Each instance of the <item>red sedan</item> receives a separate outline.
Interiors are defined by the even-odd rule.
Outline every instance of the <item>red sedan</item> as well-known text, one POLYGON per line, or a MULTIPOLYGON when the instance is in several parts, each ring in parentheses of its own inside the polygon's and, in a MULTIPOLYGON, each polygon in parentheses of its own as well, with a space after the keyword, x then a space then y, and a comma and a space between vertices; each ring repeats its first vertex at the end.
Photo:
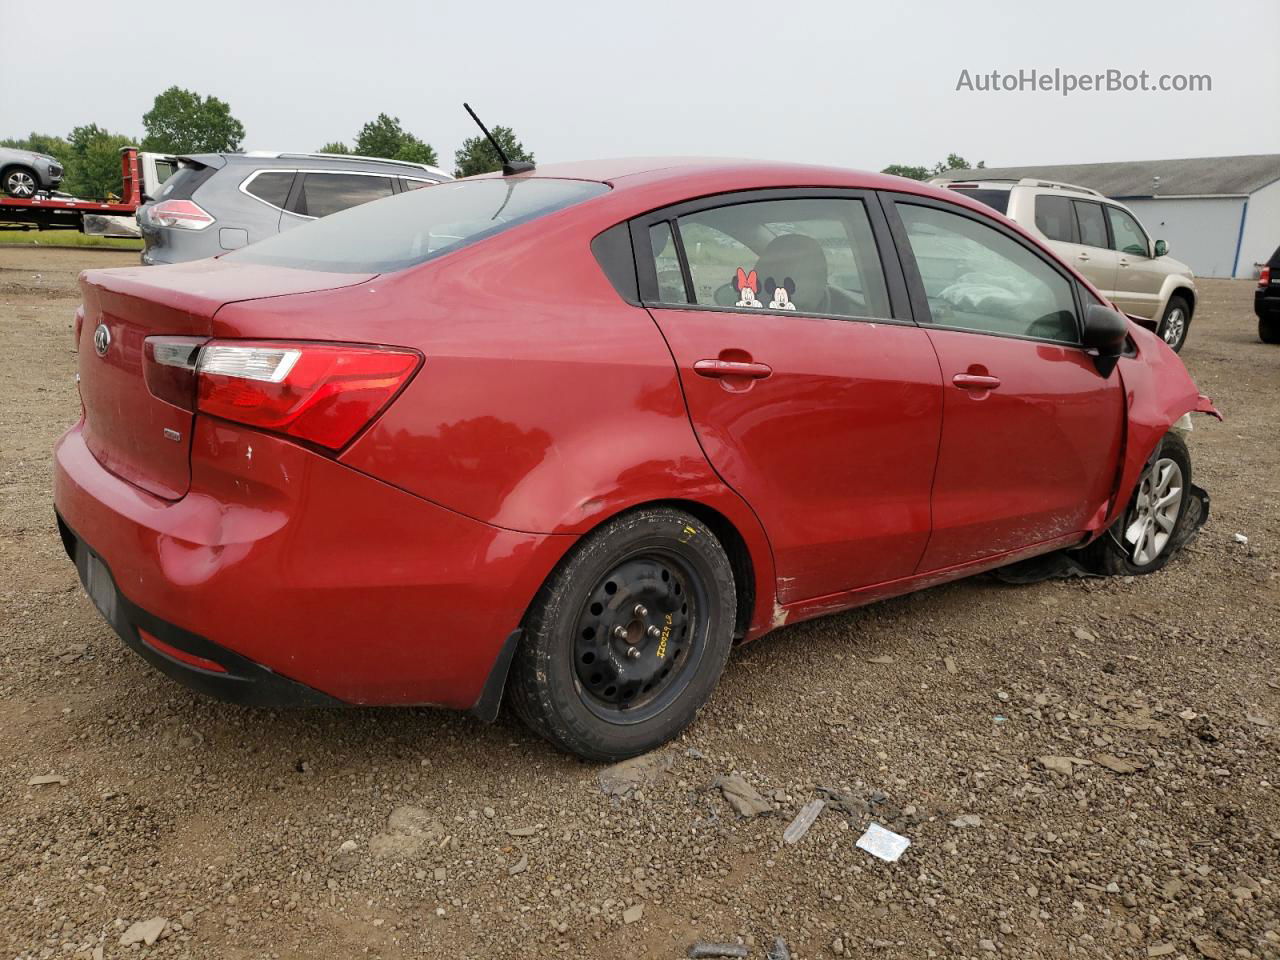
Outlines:
POLYGON ((594 162, 442 184, 355 208, 215 259, 166 267, 87 271, 75 327, 83 417, 56 444, 55 502, 61 534, 90 596, 123 640, 163 672, 207 693, 249 704, 439 704, 493 718, 504 696, 539 734, 588 758, 639 754, 679 733, 711 694, 734 642, 754 639, 776 627, 1066 548, 1102 572, 1151 573, 1170 559, 1190 499, 1191 465, 1177 423, 1192 411, 1215 412, 1165 343, 1112 310, 1090 284, 1019 227, 963 196, 895 178, 833 169, 744 162, 594 162))

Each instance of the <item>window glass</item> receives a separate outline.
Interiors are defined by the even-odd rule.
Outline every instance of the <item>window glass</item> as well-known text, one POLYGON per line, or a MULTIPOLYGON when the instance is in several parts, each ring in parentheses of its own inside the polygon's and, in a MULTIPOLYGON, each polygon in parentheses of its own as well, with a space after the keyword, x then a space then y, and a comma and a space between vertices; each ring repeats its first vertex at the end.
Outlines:
POLYGON ((405 190, 412 190, 417 189, 431 185, 437 181, 417 179, 415 178, 404 178, 403 181, 405 190))
POLYGON ((1070 283, 1036 254, 993 228, 963 216, 920 205, 902 203, 896 204, 903 220, 911 249, 923 280, 932 316, 935 325, 984 332, 1024 336, 1063 342, 1078 342, 1074 301, 1070 283))
POLYGON ((1079 243, 1071 200, 1065 197, 1050 195, 1036 195, 1035 200, 1035 222, 1038 229, 1050 240, 1079 243))
POLYGON ((870 223, 861 200, 819 199, 759 200, 697 212, 679 219, 678 227, 692 278, 694 299, 697 304, 756 309, 792 310, 804 313, 856 317, 891 318, 887 290, 870 223))
POLYGON ((1149 256, 1148 240, 1145 233, 1132 216, 1117 207, 1107 206, 1106 211, 1109 218, 1113 236, 1113 249, 1132 255, 1149 256))
POLYGON ((393 194, 392 180, 388 177, 350 174, 307 173, 303 183, 301 204, 299 212, 312 217, 323 217, 383 197, 393 194))
POLYGON ((283 208, 295 175, 293 171, 273 171, 260 173, 253 177, 245 187, 246 192, 274 206, 283 208))
POLYGON ((1103 211, 1100 204, 1084 201, 1073 201, 1079 228, 1080 244, 1104 249, 1109 247, 1103 211))
POLYGON ((687 303, 687 295, 671 228, 669 223, 665 221, 650 227, 650 242, 656 268, 659 301, 666 303, 687 303))
POLYGON ((981 202, 1003 214, 1007 214, 1011 191, 1006 189, 969 188, 954 187, 955 191, 975 200, 981 202))
POLYGON ((604 183, 536 177, 518 180, 493 178, 441 183, 429 190, 412 190, 381 202, 357 206, 327 218, 292 229, 226 255, 224 259, 306 269, 356 273, 385 273, 403 269, 609 191, 604 183))

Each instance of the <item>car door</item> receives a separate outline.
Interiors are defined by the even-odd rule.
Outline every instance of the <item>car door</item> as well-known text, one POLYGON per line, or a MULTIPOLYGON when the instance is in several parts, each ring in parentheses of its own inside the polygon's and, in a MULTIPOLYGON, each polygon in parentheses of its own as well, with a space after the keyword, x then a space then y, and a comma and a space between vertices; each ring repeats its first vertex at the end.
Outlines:
POLYGON ((1080 247, 1073 258, 1064 257, 1101 292, 1109 299, 1114 300, 1116 295, 1118 256, 1111 247, 1110 235, 1102 205, 1094 201, 1072 200, 1071 204, 1075 215, 1080 247))
POLYGON ((301 171, 295 180, 286 209, 280 219, 280 231, 285 230, 366 202, 394 195, 393 177, 348 171, 301 171))
POLYGON ((941 425, 942 391, 937 362, 924 331, 910 320, 905 288, 875 195, 853 191, 753 191, 681 205, 632 223, 642 297, 664 336, 677 363, 691 421, 705 453, 720 477, 746 500, 762 521, 773 550, 780 602, 785 604, 908 576, 917 565, 929 535, 929 495, 941 425))
POLYGON ((1119 376, 1102 377, 1080 343, 1077 283, 1059 264, 1009 228, 973 211, 926 199, 896 195, 887 204, 918 321, 924 323, 941 365, 945 396, 942 434, 932 500, 933 531, 920 568, 924 572, 944 569, 1080 534, 1111 495, 1122 437, 1124 402, 1119 376))
POLYGON ((1108 204, 1105 209, 1111 236, 1111 245, 1117 257, 1116 293, 1113 299, 1124 311, 1147 318, 1155 318, 1161 304, 1161 294, 1166 272, 1152 256, 1151 243, 1146 233, 1133 216, 1121 208, 1108 204))

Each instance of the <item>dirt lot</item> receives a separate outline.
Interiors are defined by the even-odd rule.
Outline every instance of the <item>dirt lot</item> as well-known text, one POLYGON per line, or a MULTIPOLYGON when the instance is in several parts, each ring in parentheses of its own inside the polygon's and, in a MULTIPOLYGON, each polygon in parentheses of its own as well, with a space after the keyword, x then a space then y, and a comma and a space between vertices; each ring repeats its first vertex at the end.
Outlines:
POLYGON ((1015 588, 978 578, 778 632, 732 657, 718 693, 651 783, 623 797, 603 794, 595 767, 556 753, 505 717, 492 727, 434 710, 272 712, 221 705, 172 684, 123 647, 83 596, 52 523, 50 445, 78 413, 69 338, 78 269, 135 262, 134 253, 0 250, 0 957, 659 957, 681 957, 696 939, 745 942, 755 958, 781 933, 796 957, 1280 957, 1280 578, 1280 350, 1257 342, 1248 282, 1208 281, 1184 359, 1229 419, 1198 418, 1191 445, 1198 481, 1212 493, 1212 520, 1192 547, 1162 574, 1136 580, 1078 580, 1015 588), (711 782, 736 770, 770 800, 774 813, 741 819, 711 782), (912 839, 900 862, 882 863, 853 846, 871 819, 912 839), (799 844, 783 845, 782 830, 822 786, 833 800, 799 844), (120 945, 131 925, 156 918, 154 945, 120 945), (53 774, 66 784, 30 785, 31 778, 53 774))

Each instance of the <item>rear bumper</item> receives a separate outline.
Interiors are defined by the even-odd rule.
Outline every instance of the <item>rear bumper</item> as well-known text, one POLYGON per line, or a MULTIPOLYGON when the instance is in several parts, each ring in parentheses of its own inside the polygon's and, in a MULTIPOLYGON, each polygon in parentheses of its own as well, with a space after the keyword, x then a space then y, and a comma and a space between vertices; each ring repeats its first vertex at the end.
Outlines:
POLYGON ((1256 293, 1254 303, 1255 315, 1259 318, 1268 318, 1280 316, 1280 292, 1273 295, 1269 290, 1264 293, 1256 293))
POLYGON ((539 585, 575 538, 512 532, 471 520, 281 439, 198 417, 192 443, 192 489, 180 501, 163 501, 106 471, 87 449, 77 424, 55 446, 54 502, 69 550, 84 579, 91 556, 100 559, 119 602, 107 617, 126 642, 165 673, 205 692, 245 703, 432 704, 487 712, 494 690, 489 678, 508 661, 514 633, 539 585))
POLYGON ((202 693, 233 703, 255 706, 339 706, 341 701, 282 676, 205 638, 160 619, 134 604, 120 592, 106 562, 57 516, 59 533, 83 585, 107 621, 126 644, 164 674, 202 693))

